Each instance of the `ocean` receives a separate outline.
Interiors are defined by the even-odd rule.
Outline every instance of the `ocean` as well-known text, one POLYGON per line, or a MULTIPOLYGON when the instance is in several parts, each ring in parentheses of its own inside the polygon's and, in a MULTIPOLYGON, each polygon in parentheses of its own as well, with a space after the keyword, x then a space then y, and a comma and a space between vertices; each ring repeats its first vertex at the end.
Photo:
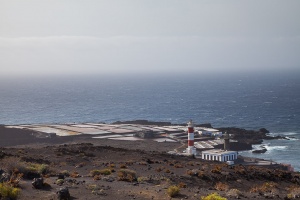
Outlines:
POLYGON ((46 124, 78 122, 103 122, 110 123, 115 121, 143 119, 154 121, 166 121, 174 123, 184 123, 191 119, 196 123, 211 123, 213 127, 237 127, 257 130, 263 127, 269 130, 272 135, 281 135, 288 136, 291 140, 275 140, 263 141, 268 150, 265 154, 253 154, 248 151, 239 153, 246 156, 254 156, 266 159, 270 159, 280 163, 290 163, 296 170, 300 171, 300 114, 300 73, 266 73, 245 74, 203 75, 199 74, 163 75, 102 76, 101 75, 85 76, 21 77, 1 77, 0 82, 0 124, 12 125, 17 124, 46 124))

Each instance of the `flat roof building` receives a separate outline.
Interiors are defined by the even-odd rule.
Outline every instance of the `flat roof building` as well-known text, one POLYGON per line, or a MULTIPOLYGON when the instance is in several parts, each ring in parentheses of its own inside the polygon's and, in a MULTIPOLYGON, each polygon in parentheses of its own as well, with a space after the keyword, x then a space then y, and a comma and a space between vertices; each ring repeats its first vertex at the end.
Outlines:
POLYGON ((238 155, 237 151, 227 151, 214 149, 212 150, 202 151, 202 159, 207 160, 212 160, 223 162, 231 161, 236 160, 238 155))

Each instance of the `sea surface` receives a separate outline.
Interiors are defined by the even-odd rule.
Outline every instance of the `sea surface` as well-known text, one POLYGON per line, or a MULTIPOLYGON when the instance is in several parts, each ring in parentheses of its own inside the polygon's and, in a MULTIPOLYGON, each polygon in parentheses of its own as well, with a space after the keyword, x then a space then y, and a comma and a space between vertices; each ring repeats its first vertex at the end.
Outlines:
POLYGON ((272 135, 281 135, 288 136, 291 140, 277 140, 263 141, 268 150, 265 154, 256 155, 249 152, 239 152, 243 155, 270 159, 282 163, 291 163, 296 170, 300 170, 300 73, 262 73, 258 74, 245 74, 203 75, 199 74, 187 75, 158 75, 106 76, 96 75, 92 76, 20 77, 0 77, 0 124, 46 124, 78 122, 104 122, 108 123, 116 121, 142 119, 157 121, 166 121, 174 123, 184 123, 191 119, 196 123, 210 123, 215 127, 237 127, 256 130, 263 127, 269 130, 272 135))

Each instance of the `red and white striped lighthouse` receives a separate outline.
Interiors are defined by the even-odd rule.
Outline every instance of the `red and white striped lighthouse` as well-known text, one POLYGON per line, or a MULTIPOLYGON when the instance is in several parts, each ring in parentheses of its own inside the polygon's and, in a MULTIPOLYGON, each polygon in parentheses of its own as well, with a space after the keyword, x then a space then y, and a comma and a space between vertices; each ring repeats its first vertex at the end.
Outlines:
POLYGON ((194 146, 194 126, 192 120, 190 120, 187 125, 188 125, 188 148, 186 149, 186 153, 190 155, 195 155, 196 153, 196 148, 194 146))

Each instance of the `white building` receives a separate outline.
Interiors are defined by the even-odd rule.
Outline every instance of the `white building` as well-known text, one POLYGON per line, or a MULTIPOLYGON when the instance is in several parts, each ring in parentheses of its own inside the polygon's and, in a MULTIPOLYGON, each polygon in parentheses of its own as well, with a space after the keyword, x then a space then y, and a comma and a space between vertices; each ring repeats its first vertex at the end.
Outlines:
POLYGON ((219 131, 219 130, 211 128, 207 128, 201 127, 197 129, 197 130, 199 134, 199 135, 206 136, 211 136, 218 137, 222 136, 222 132, 219 131))
POLYGON ((212 150, 202 151, 202 159, 207 160, 214 160, 222 162, 233 161, 237 159, 238 153, 235 151, 227 151, 214 149, 212 150))

